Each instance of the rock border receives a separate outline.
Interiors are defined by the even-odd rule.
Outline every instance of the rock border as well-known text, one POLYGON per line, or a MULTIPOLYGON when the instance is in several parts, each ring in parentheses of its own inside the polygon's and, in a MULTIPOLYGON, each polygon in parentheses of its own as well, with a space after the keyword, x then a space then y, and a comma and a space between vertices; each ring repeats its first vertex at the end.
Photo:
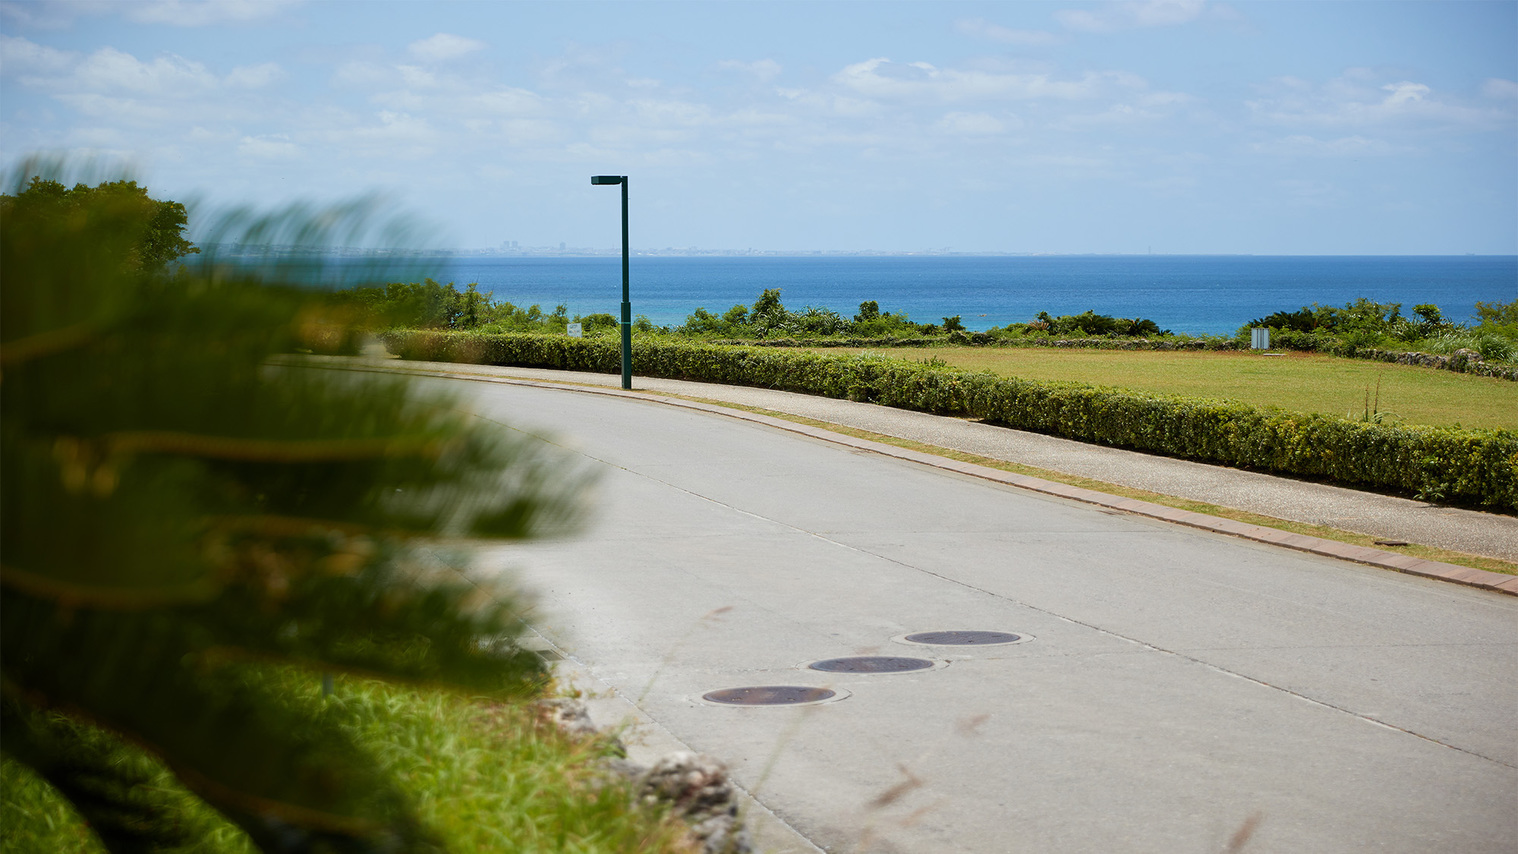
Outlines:
POLYGON ((732 783, 726 763, 709 755, 681 750, 666 754, 647 767, 627 760, 625 747, 616 735, 602 731, 593 723, 585 702, 572 697, 558 697, 535 701, 530 707, 537 721, 553 726, 566 737, 576 740, 605 739, 611 743, 615 755, 599 762, 609 779, 626 781, 632 784, 634 804, 646 809, 665 810, 686 823, 691 836, 704 854, 755 854, 752 836, 740 813, 738 788, 732 783))

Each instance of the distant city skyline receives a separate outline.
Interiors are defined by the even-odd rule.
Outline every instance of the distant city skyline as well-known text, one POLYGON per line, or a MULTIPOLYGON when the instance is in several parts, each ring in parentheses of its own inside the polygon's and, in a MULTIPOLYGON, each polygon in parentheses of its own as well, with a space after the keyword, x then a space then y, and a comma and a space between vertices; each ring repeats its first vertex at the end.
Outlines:
POLYGON ((304 2, 297 0, 0 1, 0 163, 14 182, 20 161, 34 152, 126 166, 156 195, 192 203, 192 229, 205 213, 232 204, 332 203, 372 194, 385 212, 409 211, 435 235, 432 245, 468 250, 619 246, 616 196, 589 186, 591 174, 630 175, 631 244, 650 252, 797 253, 1433 255, 1518 254, 1518 1, 1326 2, 741 2, 304 2))

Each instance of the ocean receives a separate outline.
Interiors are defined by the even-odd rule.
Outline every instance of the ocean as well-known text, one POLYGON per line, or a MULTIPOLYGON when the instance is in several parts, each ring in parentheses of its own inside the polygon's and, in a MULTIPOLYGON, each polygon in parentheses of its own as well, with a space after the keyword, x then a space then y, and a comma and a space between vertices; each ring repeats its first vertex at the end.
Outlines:
MULTIPOLYGON (((1187 334, 1230 334, 1253 319, 1315 303, 1340 306, 1362 296, 1381 303, 1400 303, 1406 316, 1415 304, 1434 303, 1452 321, 1473 322, 1476 302, 1508 302, 1518 298, 1518 256, 633 256, 629 267, 632 310, 659 325, 678 325, 699 306, 718 314, 736 304, 751 305, 764 288, 779 288, 787 308, 820 307, 851 318, 864 300, 877 300, 881 310, 908 315, 913 321, 935 323, 956 314, 971 331, 1030 320, 1041 310, 1057 316, 1091 310, 1104 315, 1151 318, 1164 329, 1187 334)), ((478 283, 480 291, 520 306, 539 305, 546 312, 563 303, 572 315, 619 311, 621 285, 620 256, 456 256, 441 262, 432 277, 441 282, 478 283)))

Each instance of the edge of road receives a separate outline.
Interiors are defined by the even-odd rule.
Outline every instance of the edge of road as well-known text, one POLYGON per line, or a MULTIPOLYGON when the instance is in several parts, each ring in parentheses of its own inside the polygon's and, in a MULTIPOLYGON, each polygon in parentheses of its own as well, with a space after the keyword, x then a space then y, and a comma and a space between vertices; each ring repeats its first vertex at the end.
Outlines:
POLYGON ((430 376, 569 391, 640 400, 748 421, 854 449, 883 455, 1069 500, 1263 543, 1417 576, 1460 584, 1510 595, 1518 595, 1518 575, 1509 575, 1436 561, 1245 523, 1032 477, 856 437, 748 411, 654 393, 538 380, 420 369, 414 366, 381 367, 372 363, 340 367, 340 369, 430 376))
MULTIPOLYGON (((540 652, 550 650, 559 656, 550 662, 555 680, 583 702, 595 726, 622 739, 629 760, 650 767, 672 751, 700 752, 674 734, 646 712, 634 701, 594 674, 590 668, 537 630, 532 630, 527 648, 540 652)), ((729 775, 729 781, 737 795, 742 822, 748 830, 756 849, 764 854, 823 854, 823 849, 760 800, 758 796, 729 775)))

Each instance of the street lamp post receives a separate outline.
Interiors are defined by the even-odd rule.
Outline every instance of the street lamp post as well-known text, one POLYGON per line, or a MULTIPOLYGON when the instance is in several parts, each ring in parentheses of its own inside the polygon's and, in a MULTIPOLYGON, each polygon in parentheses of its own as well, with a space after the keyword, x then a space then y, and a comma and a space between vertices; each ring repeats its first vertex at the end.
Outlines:
POLYGON ((632 387, 631 356, 631 308, 629 290, 629 250, 628 227, 628 176, 592 176, 591 181, 592 185, 620 185, 622 206, 622 294, 620 327, 622 359, 622 388, 629 391, 632 387))

